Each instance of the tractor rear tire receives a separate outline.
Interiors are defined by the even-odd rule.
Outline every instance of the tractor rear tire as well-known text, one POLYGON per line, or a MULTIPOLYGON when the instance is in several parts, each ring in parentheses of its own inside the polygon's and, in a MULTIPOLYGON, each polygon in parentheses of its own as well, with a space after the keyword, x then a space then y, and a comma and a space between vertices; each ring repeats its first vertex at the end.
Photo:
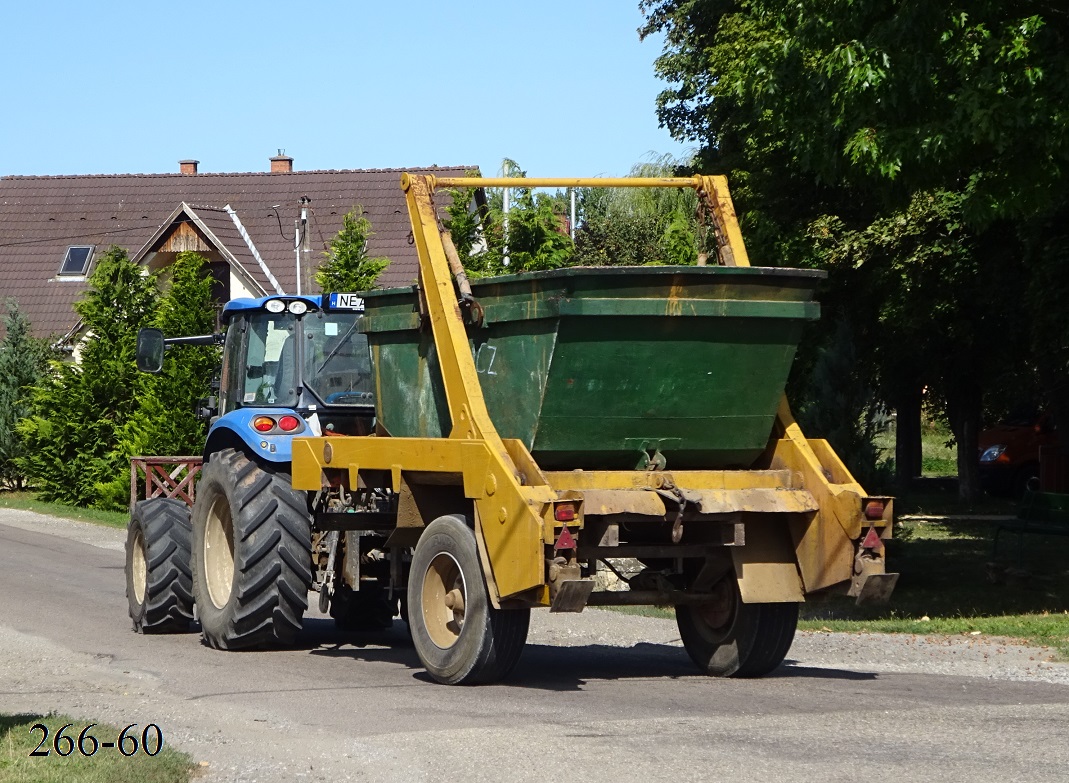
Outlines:
POLYGON ((311 581, 311 520, 305 495, 292 489, 288 474, 265 469, 240 452, 229 448, 213 455, 203 470, 193 514, 193 586, 203 637, 208 646, 228 650, 292 644, 301 628, 311 581))
POLYGON ((451 515, 438 518, 426 527, 416 546, 411 565, 408 588, 408 620, 414 645, 421 661, 432 678, 443 684, 473 684, 494 682, 506 676, 518 662, 527 638, 530 616, 530 608, 494 609, 490 603, 473 530, 463 516, 451 515))
POLYGON ((193 618, 193 603, 191 565, 191 526, 188 506, 182 501, 170 498, 153 498, 136 503, 130 520, 126 545, 126 594, 134 630, 143 634, 177 633, 188 631, 193 618))
POLYGON ((676 607, 677 624, 684 647, 692 659, 703 672, 711 676, 741 678, 759 677, 768 674, 782 663, 793 641, 798 615, 798 603, 743 603, 735 577, 730 573, 713 589, 720 595, 716 602, 705 605, 681 605, 676 607))

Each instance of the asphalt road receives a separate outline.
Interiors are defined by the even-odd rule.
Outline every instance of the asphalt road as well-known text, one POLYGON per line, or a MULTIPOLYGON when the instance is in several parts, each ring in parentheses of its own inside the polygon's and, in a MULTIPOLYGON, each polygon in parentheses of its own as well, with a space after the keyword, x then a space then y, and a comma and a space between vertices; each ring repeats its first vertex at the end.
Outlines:
POLYGON ((425 676, 399 622, 390 633, 340 636, 327 618, 310 616, 296 649, 228 654, 203 647, 198 634, 143 638, 132 632, 126 611, 121 532, 0 509, 0 712, 62 712, 123 725, 157 723, 169 743, 205 763, 205 781, 555 781, 943 781, 1064 781, 1069 779, 1069 666, 1044 662, 1048 653, 995 640, 800 634, 786 665, 769 678, 753 681, 716 680, 697 675, 680 645, 673 622, 594 610, 578 615, 534 614, 529 642, 518 668, 506 684, 469 688, 437 686, 425 676))

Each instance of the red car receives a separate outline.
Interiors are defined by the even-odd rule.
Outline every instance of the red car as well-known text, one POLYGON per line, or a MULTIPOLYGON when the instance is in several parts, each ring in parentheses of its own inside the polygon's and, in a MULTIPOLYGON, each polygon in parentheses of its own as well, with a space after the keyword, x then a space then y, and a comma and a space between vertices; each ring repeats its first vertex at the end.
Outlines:
POLYGON ((1046 412, 1038 415, 1012 417, 1003 422, 980 433, 979 438, 981 484, 988 493, 1020 497, 1029 485, 1038 483, 1039 473, 1039 450, 1041 446, 1056 446, 1059 442, 1058 433, 1053 414, 1046 412))

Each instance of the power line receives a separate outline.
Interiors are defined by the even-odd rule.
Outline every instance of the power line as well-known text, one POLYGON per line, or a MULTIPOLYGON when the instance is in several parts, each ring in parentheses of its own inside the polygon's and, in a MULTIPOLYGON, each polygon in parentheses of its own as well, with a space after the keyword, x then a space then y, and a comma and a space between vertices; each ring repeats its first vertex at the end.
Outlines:
MULTIPOLYGON (((62 235, 46 238, 27 240, 12 242, 0 242, 0 248, 30 245, 47 243, 67 239, 81 239, 99 236, 112 236, 110 235, 136 231, 153 230, 158 229, 160 224, 153 226, 139 226, 122 229, 115 229, 103 231, 96 231, 84 234, 62 235)), ((190 223, 193 221, 183 220, 177 223, 190 223)))

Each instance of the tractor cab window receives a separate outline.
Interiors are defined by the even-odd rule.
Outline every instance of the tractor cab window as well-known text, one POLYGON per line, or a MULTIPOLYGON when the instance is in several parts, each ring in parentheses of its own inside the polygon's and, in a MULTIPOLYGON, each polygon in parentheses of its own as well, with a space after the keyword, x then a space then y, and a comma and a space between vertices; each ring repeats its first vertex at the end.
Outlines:
POLYGON ((370 354, 366 336, 358 331, 361 315, 356 313, 319 312, 305 316, 303 321, 304 343, 303 377, 306 386, 322 403, 333 406, 370 406, 374 404, 370 354))
POLYGON ((288 313, 272 313, 263 312, 250 315, 248 319, 245 359, 244 386, 241 399, 242 406, 276 406, 295 407, 298 403, 296 318, 288 313))

